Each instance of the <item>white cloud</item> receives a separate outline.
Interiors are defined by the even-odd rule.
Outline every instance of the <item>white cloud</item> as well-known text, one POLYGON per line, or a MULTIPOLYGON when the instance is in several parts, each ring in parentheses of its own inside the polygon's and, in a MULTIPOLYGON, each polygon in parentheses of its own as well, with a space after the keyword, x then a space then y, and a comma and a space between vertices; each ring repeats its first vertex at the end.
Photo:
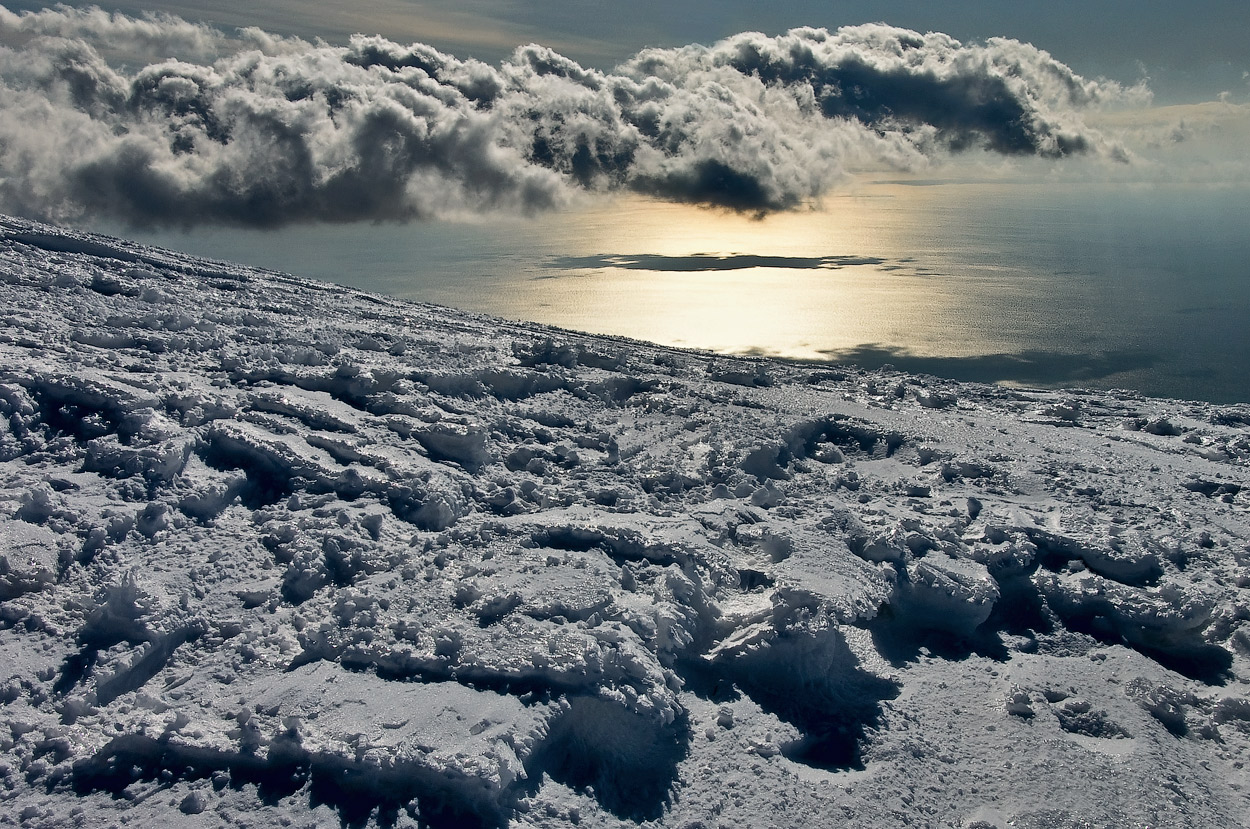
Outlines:
POLYGON ((465 212, 537 210, 560 204, 579 191, 625 190, 753 212, 790 208, 826 193, 849 169, 920 169, 933 158, 976 148, 1007 156, 1123 158, 1124 150, 1087 125, 1085 114, 1110 104, 1140 99, 1142 91, 1082 78, 1041 50, 1009 39, 967 46, 949 37, 874 25, 837 30, 797 29, 777 38, 748 32, 708 46, 645 50, 610 73, 588 69, 543 46, 525 46, 498 67, 450 56, 422 44, 402 46, 379 37, 356 36, 346 48, 272 36, 251 28, 232 35, 167 16, 140 18, 63 8, 16 16, 1 7, 0 88, 0 197, 5 209, 59 221, 100 214, 143 224, 233 223, 270 226, 299 221, 403 220, 465 212), (153 57, 134 70, 111 66, 101 54, 105 47, 153 57))

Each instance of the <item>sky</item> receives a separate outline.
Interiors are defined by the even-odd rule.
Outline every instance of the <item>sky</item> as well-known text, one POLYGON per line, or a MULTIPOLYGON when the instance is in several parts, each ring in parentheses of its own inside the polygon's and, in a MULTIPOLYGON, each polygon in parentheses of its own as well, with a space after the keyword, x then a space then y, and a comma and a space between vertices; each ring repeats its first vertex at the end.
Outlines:
POLYGON ((1241 180, 1250 175, 1242 150, 1250 127, 1242 47, 1233 35, 1247 29, 1243 6, 1207 3, 1188 26, 1169 3, 1098 4, 1095 12, 1059 1, 1044 7, 976 3, 750 4, 733 0, 619 4, 574 0, 538 4, 493 0, 308 4, 277 0, 251 4, 179 1, 136 5, 0 9, 0 208, 29 217, 66 223, 104 216, 138 227, 223 225, 270 228, 307 222, 406 221, 499 213, 515 215, 565 208, 588 194, 623 193, 759 215, 812 205, 862 171, 904 176, 985 175, 1001 168, 1051 170, 1062 159, 1067 175, 1241 180))
MULTIPOLYGON (((603 0, 361 0, 311 3, 300 0, 173 0, 122 1, 93 4, 122 12, 162 11, 227 27, 247 26, 341 43, 352 33, 379 34, 402 43, 421 41, 460 56, 498 62, 519 45, 532 42, 551 47, 587 66, 606 69, 645 47, 706 43, 747 30, 776 35, 796 26, 837 27, 878 21, 923 32, 939 31, 965 41, 1001 36, 1032 43, 1087 76, 1106 76, 1128 84, 1147 76, 1158 103, 1187 103, 1214 99, 1222 92, 1247 97, 1246 73, 1250 71, 1250 4, 1237 0, 1197 0, 1191 4, 1167 0, 1051 0, 1045 3, 992 0, 949 0, 940 3, 911 0, 796 0, 764 4, 753 0, 636 0, 614 3, 603 0)), ((27 0, 9 0, 11 10, 38 9, 48 4, 27 0)))

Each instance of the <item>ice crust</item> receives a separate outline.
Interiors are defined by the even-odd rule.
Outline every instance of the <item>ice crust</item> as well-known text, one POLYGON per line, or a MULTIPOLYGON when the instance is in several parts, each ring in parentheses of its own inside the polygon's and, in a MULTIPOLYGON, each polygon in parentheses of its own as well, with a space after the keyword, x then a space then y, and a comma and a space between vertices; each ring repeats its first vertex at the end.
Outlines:
POLYGON ((0 823, 30 825, 816 826, 1247 826, 1250 778, 1250 524, 1247 514, 1250 409, 1101 392, 1004 389, 905 375, 707 355, 481 317, 0 217, 0 823))

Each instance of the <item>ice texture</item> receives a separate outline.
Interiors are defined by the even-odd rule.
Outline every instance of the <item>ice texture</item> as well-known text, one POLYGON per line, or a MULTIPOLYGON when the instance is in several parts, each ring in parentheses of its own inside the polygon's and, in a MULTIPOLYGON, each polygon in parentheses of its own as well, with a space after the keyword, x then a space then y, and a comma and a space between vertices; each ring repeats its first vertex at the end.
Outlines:
POLYGON ((0 217, 0 823, 36 826, 376 825, 467 826, 1245 826, 1250 809, 1250 519, 1250 409, 1101 392, 1010 389, 913 376, 702 354, 494 319, 0 217))

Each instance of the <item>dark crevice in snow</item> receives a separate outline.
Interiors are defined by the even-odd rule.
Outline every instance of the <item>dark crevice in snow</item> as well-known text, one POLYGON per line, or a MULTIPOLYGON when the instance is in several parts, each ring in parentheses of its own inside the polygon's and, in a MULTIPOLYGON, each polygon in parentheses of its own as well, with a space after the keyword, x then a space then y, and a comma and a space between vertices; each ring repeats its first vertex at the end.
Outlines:
MULTIPOLYGON (((986 619, 974 627, 959 627, 953 619, 911 618, 906 604, 887 603, 869 625, 879 652, 896 665, 915 661, 922 649, 946 659, 961 660, 975 654, 1000 661, 1011 657, 999 635, 1004 633, 1030 640, 1030 644, 1016 648, 1035 649, 1040 641, 1062 630, 1085 635, 1103 643, 1128 647, 1169 669, 1212 686, 1226 683, 1234 659, 1227 649, 1205 641, 1206 615, 1200 607, 1169 606, 1167 601, 1157 600, 1158 604, 1120 602, 1099 592, 1085 593, 1063 588, 1062 575, 1071 573, 1069 562, 1080 559, 1081 547, 1067 538, 1049 544, 1054 535, 1028 530, 1025 534, 1036 543, 1036 555, 1027 556, 1024 563, 1000 563, 989 568, 999 593, 986 619)), ((1124 592, 1138 586, 1108 579, 1106 583, 1124 592)), ((1090 558, 1101 554, 1085 552, 1090 558)))
POLYGON ((1218 496, 1237 496, 1243 488, 1238 484, 1226 481, 1215 481, 1200 479, 1183 482, 1183 487, 1192 492, 1198 493, 1210 498, 1214 498, 1218 496))
POLYGON ((548 702, 563 695, 577 696, 593 689, 603 678, 582 675, 562 674, 552 670, 532 669, 506 671, 470 664, 457 664, 442 660, 396 658, 390 655, 361 653, 349 650, 339 658, 339 663, 349 670, 374 671, 380 678, 394 681, 453 682, 478 691, 486 691, 518 697, 527 702, 548 702))
MULTIPOLYGON (((412 682, 432 684, 451 682, 474 690, 518 697, 524 704, 549 703, 562 697, 583 697, 609 682, 598 672, 578 672, 532 666, 512 670, 461 662, 442 656, 417 656, 406 652, 380 651, 364 647, 336 647, 310 642, 308 647, 286 667, 288 674, 320 660, 336 663, 347 671, 371 673, 388 682, 412 682)), ((626 681, 617 680, 614 684, 618 689, 627 685, 626 681)), ((616 703, 611 704, 625 712, 629 710, 616 703)))
POLYGON ((691 672, 687 663, 682 675, 715 701, 727 697, 727 686, 735 686, 764 709, 796 727, 802 733, 798 739, 780 746, 781 752, 789 759, 812 767, 832 771, 864 768, 860 750, 868 732, 879 725, 883 711, 880 702, 896 698, 902 688, 897 682, 863 671, 841 632, 834 628, 812 631, 783 632, 766 644, 739 653, 723 655, 711 664, 691 672))
POLYGON ((39 411, 36 422, 46 427, 50 432, 67 435, 82 443, 107 435, 116 435, 125 444, 135 437, 137 422, 127 416, 134 405, 120 399, 121 390, 95 386, 89 381, 77 378, 31 377, 14 375, 4 378, 27 388, 39 411))
POLYGON ((605 527, 598 528, 558 525, 543 528, 533 533, 532 540, 536 546, 557 550, 575 552, 602 551, 619 566, 627 562, 645 561, 663 568, 673 563, 683 568, 690 563, 690 557, 674 546, 648 544, 637 531, 622 530, 605 527))
POLYGON ((991 630, 1032 638, 1039 634, 1051 633, 1054 629, 1055 618, 1048 610, 1042 597, 1032 579, 1032 570, 1005 574, 994 574, 1000 593, 1000 597, 984 627, 991 630))
POLYGON ((1168 633, 1143 628, 1126 619, 1107 600, 1091 600, 1078 605, 1059 603, 1056 611, 1067 629, 1090 636, 1101 642, 1129 647, 1165 667, 1182 675, 1209 685, 1224 685, 1228 680, 1233 661, 1233 655, 1224 648, 1204 641, 1198 631, 1168 633))
POLYGON ((84 646, 78 651, 67 656, 62 664, 59 676, 52 687, 53 693, 59 696, 66 694, 86 679, 94 667, 98 659, 98 648, 90 646, 84 646))
POLYGON ((128 788, 139 782, 214 779, 214 785, 255 786, 262 801, 272 805, 305 792, 310 806, 325 804, 336 810, 344 827, 362 827, 372 821, 381 826, 395 826, 402 812, 418 818, 420 825, 433 829, 505 827, 508 791, 491 790, 487 782, 423 766, 419 762, 400 761, 383 768, 341 756, 306 750, 293 728, 271 740, 263 756, 244 738, 236 752, 180 744, 168 735, 156 738, 135 734, 118 736, 90 757, 74 763, 67 782, 76 793, 106 792, 118 798, 127 798, 128 788))
POLYGON ((661 385, 658 379, 629 376, 612 376, 593 382, 587 382, 567 376, 562 369, 542 370, 519 368, 494 368, 470 372, 426 372, 414 374, 413 378, 427 387, 432 393, 449 397, 477 400, 491 398, 505 402, 519 402, 554 392, 567 392, 573 397, 581 400, 594 399, 610 406, 622 405, 637 395, 655 390, 661 385))
MULTIPOLYGON (((1011 657, 999 634, 999 630, 992 625, 993 615, 987 622, 972 629, 954 630, 916 622, 887 604, 867 626, 872 634, 874 646, 883 657, 896 667, 914 663, 925 655, 932 655, 950 661, 963 661, 974 655, 998 661, 1005 661, 1011 657)), ((1032 629, 1026 629, 1026 635, 1032 635, 1032 629)))
POLYGON ((44 412, 42 419, 52 431, 70 436, 83 443, 117 431, 117 418, 106 408, 97 408, 81 404, 75 404, 37 392, 33 395, 39 403, 44 412))
POLYGON ((739 582, 739 588, 745 592, 753 592, 773 587, 775 583, 775 579, 763 572, 748 568, 741 568, 738 570, 739 582))
POLYGON ((683 720, 667 725, 659 724, 605 700, 584 696, 569 696, 566 711, 551 725, 547 738, 526 763, 527 774, 536 779, 543 773, 572 788, 591 792, 600 805, 619 818, 638 821, 660 819, 677 777, 679 765, 686 755, 690 738, 688 724, 683 720))
POLYGON ((1185 647, 1157 648, 1142 644, 1133 645, 1134 649, 1172 671, 1212 686, 1225 685, 1232 678, 1230 672, 1233 665, 1233 656, 1228 650, 1217 645, 1204 642, 1194 642, 1185 647))
POLYGON ((208 435, 200 454, 205 463, 211 468, 221 471, 241 470, 246 476, 246 482, 239 488, 237 495, 244 506, 253 510, 264 508, 290 496, 295 488, 293 471, 274 456, 249 443, 222 432, 213 432, 208 435))
POLYGON ((413 430, 411 435, 429 454, 433 460, 454 463, 470 472, 475 472, 490 462, 491 458, 486 448, 486 433, 482 430, 469 427, 450 427, 439 424, 426 429, 413 430))
POLYGON ((1100 549, 1085 545, 1074 539, 1036 528, 1026 528, 1024 532, 1037 548, 1039 564, 1052 572, 1061 572, 1068 568, 1070 561, 1079 561, 1092 572, 1119 583, 1135 587, 1155 586, 1164 572, 1156 555, 1148 551, 1121 551, 1113 549, 1100 549))
POLYGON ((622 370, 628 363, 628 356, 624 349, 612 355, 597 352, 582 344, 568 343, 557 344, 549 338, 533 342, 513 342, 511 348, 513 355, 521 366, 532 367, 548 365, 572 369, 581 366, 611 371, 622 370))
POLYGON ((147 650, 129 666, 118 671, 110 677, 100 679, 96 686, 96 700, 98 705, 107 705, 122 695, 141 688, 168 664, 176 649, 185 643, 198 637, 203 631, 199 626, 189 625, 177 629, 171 633, 154 637, 146 645, 147 650))
POLYGON ((850 452, 871 455, 882 453, 889 458, 906 443, 906 437, 899 432, 882 430, 869 424, 860 423, 843 416, 835 416, 826 420, 811 423, 797 427, 787 436, 789 445, 803 447, 803 456, 810 456, 814 447, 823 441, 850 452))
POLYGON ((683 690, 693 694, 701 699, 715 703, 728 703, 742 698, 743 694, 730 675, 722 666, 708 660, 701 655, 693 654, 684 654, 675 660, 673 669, 683 682, 683 690))
POLYGON ((795 461, 809 458, 825 462, 841 462, 848 458, 890 458, 907 443, 907 437, 896 431, 882 430, 843 416, 834 416, 824 419, 799 422, 784 432, 778 441, 752 450, 740 463, 740 469, 762 480, 788 480, 791 476, 790 469, 795 461))
POLYGON ((58 696, 66 695, 92 675, 99 661, 100 653, 122 643, 143 649, 126 664, 117 666, 112 674, 98 678, 94 691, 96 704, 107 705, 122 695, 139 689, 164 669, 180 646, 203 635, 206 626, 199 620, 177 626, 168 633, 153 632, 142 619, 147 611, 145 599, 132 578, 127 578, 107 591, 106 600, 92 611, 77 633, 78 651, 66 656, 52 690, 58 696))

